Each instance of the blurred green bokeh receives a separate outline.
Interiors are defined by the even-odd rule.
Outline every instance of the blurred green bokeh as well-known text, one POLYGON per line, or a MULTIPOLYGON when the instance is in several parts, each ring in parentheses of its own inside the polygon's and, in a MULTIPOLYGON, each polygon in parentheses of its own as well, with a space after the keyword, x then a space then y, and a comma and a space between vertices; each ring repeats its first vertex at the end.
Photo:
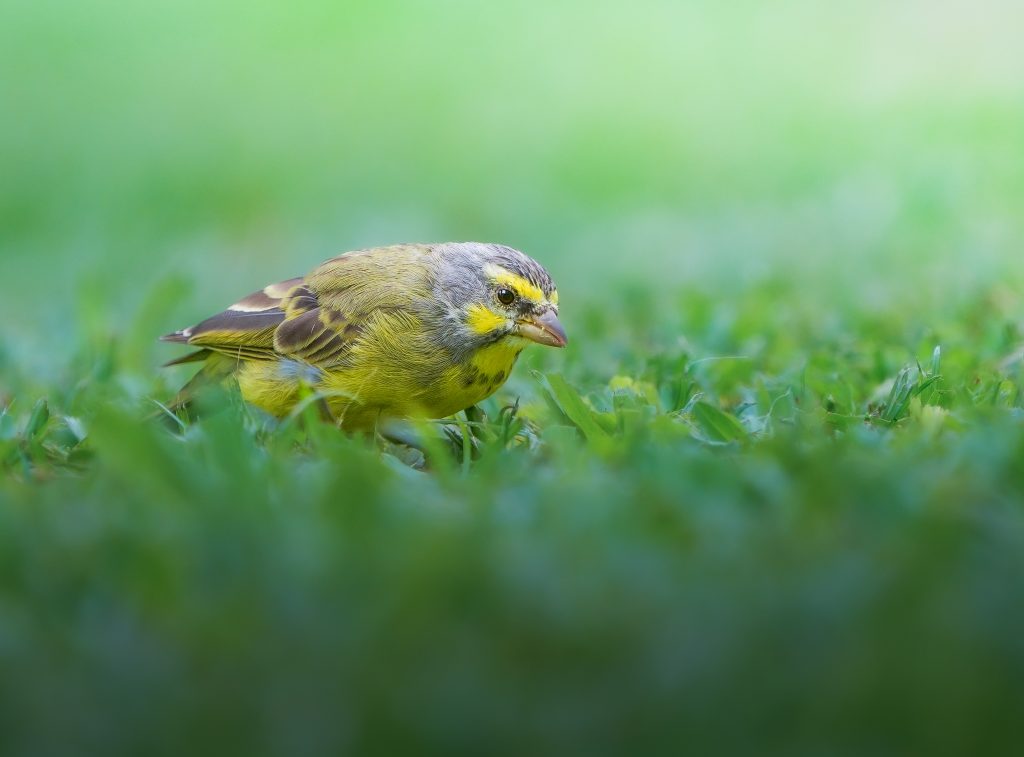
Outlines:
POLYGON ((174 273, 196 287, 159 325, 174 328, 272 279, 296 274, 345 249, 408 240, 482 239, 517 245, 549 264, 569 304, 598 299, 625 279, 665 288, 696 282, 714 292, 765 276, 800 277, 831 297, 904 297, 908 271, 923 305, 946 300, 932 285, 953 275, 962 283, 1020 273, 1024 171, 1024 54, 1017 40, 1024 10, 1017 2, 771 2, 523 3, 403 2, 351 3, 59 2, 17 1, 6 4, 0 29, 0 219, 0 272, 11 312, 31 312, 29 322, 3 325, 8 337, 48 338, 60 350, 77 297, 99 302, 122 334, 153 284, 174 273))
POLYGON ((1013 753, 1024 708, 1024 362, 1021 294, 1024 288, 1024 5, 1014 0, 546 2, 241 3, 8 0, 0 9, 0 421, 0 752, 15 754, 247 753, 606 752, 802 754, 1013 753), (176 354, 154 338, 344 250, 396 242, 471 239, 513 244, 543 261, 555 276, 573 345, 563 353, 531 352, 488 412, 522 395, 537 447, 491 445, 464 475, 453 465, 424 476, 330 429, 272 429, 237 406, 178 437, 139 419, 185 375, 156 368, 176 354), (561 372, 579 389, 594 438, 534 379, 528 368, 561 372), (917 402, 893 403, 902 365, 922 361, 917 402), (692 403, 711 416, 704 426, 683 411, 692 403))

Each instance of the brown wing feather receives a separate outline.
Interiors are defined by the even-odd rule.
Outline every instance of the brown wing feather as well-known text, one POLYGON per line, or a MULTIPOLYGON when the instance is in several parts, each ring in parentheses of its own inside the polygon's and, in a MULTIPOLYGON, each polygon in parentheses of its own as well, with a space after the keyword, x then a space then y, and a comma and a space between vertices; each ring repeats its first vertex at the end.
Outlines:
MULTIPOLYGON (((409 307, 410 293, 428 291, 431 285, 426 280, 421 257, 432 249, 424 245, 398 245, 350 252, 325 262, 303 278, 296 278, 270 285, 196 325, 163 337, 167 341, 191 344, 212 352, 246 360, 271 360, 281 355, 326 368, 343 365, 375 312, 401 312, 409 307)), ((199 360, 209 355, 200 352, 179 361, 199 360)))
POLYGON ((292 290, 281 305, 287 316, 274 333, 274 349, 279 353, 325 369, 345 365, 352 350, 364 333, 374 311, 396 312, 410 307, 410 294, 424 288, 424 268, 420 257, 431 249, 421 245, 401 245, 351 252, 329 260, 305 277, 303 285, 292 290))
POLYGON ((318 366, 325 367, 343 364, 347 355, 361 333, 361 329, 355 319, 348 319, 340 311, 326 307, 317 307, 283 322, 274 334, 274 345, 277 352, 318 366))
MULTIPOLYGON (((166 341, 185 343, 241 359, 260 360, 272 359, 274 355, 274 331, 285 319, 285 312, 281 305, 290 292, 303 283, 300 277, 268 286, 244 298, 224 311, 211 317, 192 327, 161 337, 166 341)), ((195 353, 192 359, 199 360, 202 353, 195 353)))

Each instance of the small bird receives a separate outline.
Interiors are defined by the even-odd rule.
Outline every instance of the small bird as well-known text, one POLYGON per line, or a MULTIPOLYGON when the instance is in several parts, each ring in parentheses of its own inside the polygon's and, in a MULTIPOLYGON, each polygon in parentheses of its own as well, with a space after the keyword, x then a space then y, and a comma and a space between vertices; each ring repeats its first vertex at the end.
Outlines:
POLYGON ((161 337, 165 341, 183 343, 202 348, 167 365, 203 361, 205 366, 179 394, 173 408, 186 408, 202 385, 236 378, 245 400, 275 416, 284 417, 308 396, 318 397, 323 411, 342 428, 353 431, 370 430, 383 420, 410 418, 442 418, 472 406, 494 393, 505 381, 524 347, 532 343, 564 348, 568 338, 558 318, 558 294, 550 275, 540 264, 518 250, 503 245, 468 242, 385 246, 348 252, 323 263, 306 276, 272 284, 194 326, 161 337))

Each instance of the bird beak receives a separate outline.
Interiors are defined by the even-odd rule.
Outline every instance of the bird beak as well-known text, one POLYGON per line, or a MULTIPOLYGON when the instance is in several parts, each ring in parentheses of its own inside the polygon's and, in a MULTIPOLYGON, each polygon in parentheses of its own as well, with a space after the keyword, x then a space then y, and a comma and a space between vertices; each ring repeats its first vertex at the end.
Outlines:
POLYGON ((517 331, 520 336, 543 345, 558 347, 564 347, 567 343, 567 334, 555 314, 551 309, 539 316, 526 318, 517 322, 517 331))

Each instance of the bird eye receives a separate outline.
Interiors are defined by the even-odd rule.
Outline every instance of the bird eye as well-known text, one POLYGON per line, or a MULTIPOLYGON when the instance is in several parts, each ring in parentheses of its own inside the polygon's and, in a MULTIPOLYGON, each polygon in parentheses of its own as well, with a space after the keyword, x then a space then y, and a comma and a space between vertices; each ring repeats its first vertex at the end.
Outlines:
POLYGON ((506 306, 510 305, 515 301, 516 297, 515 293, 511 290, 503 287, 498 289, 496 292, 496 297, 501 304, 506 306))

